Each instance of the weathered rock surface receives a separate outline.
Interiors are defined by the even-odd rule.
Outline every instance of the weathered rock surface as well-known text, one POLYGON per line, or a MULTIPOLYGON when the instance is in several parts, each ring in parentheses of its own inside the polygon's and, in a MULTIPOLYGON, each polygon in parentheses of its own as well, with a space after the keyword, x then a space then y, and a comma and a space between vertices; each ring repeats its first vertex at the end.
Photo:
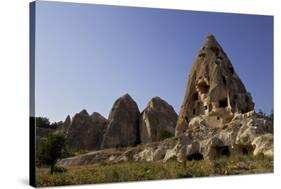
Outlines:
POLYGON ((251 95, 247 91, 227 56, 213 35, 209 35, 204 45, 199 52, 198 56, 193 64, 188 80, 184 98, 182 105, 180 109, 179 117, 177 122, 176 135, 184 132, 188 127, 189 121, 194 117, 200 115, 207 115, 205 122, 207 122, 210 127, 223 127, 224 124, 230 121, 234 113, 245 113, 254 109, 254 104, 251 95))
POLYGON ((141 114, 139 125, 140 129, 140 139, 141 143, 145 144, 146 143, 160 141, 168 137, 174 136, 177 119, 177 114, 174 110, 173 107, 159 97, 153 97, 149 102, 147 106, 141 114))
POLYGON ((59 162, 59 165, 66 166, 82 165, 100 163, 117 163, 127 161, 161 161, 166 162, 172 160, 176 160, 180 162, 187 160, 215 159, 224 156, 230 156, 234 154, 248 155, 252 155, 256 156, 261 154, 268 157, 273 157, 273 144, 272 121, 265 117, 259 115, 252 111, 245 114, 236 114, 229 124, 222 128, 212 128, 200 123, 205 118, 200 116, 192 118, 199 120, 199 125, 198 122, 187 129, 185 133, 175 137, 169 138, 159 142, 150 143, 136 146, 137 147, 108 149, 92 152, 86 154, 64 159, 59 162))
POLYGON ((65 136, 69 135, 68 134, 68 131, 71 124, 71 119, 70 115, 68 115, 62 125, 59 126, 54 133, 55 134, 61 134, 65 136))
MULTIPOLYGON (((102 137, 106 128, 107 120, 98 113, 94 113, 90 116, 86 110, 82 110, 82 111, 74 116, 68 128, 66 133, 68 146, 71 151, 95 150, 99 149, 102 141, 102 137)), ((66 119, 66 122, 69 123, 69 119, 66 119)))
POLYGON ((137 105, 135 101, 127 94, 116 100, 112 108, 108 119, 108 123, 101 148, 119 147, 123 147, 134 146, 139 143, 139 121, 140 113, 137 105))

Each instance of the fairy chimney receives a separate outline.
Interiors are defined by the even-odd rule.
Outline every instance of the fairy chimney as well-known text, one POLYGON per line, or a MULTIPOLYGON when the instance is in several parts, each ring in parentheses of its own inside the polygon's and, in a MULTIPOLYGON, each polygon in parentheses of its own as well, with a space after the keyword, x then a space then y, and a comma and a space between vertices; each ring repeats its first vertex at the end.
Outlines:
POLYGON ((192 66, 191 72, 190 72, 186 88, 184 99, 180 109, 176 130, 176 136, 184 132, 188 127, 189 122, 194 116, 203 115, 206 119, 208 126, 213 127, 221 127, 232 118, 234 113, 245 113, 254 109, 254 104, 250 93, 246 89, 235 70, 223 49, 216 40, 216 39, 213 35, 209 35, 206 40, 203 46, 200 50, 192 66))

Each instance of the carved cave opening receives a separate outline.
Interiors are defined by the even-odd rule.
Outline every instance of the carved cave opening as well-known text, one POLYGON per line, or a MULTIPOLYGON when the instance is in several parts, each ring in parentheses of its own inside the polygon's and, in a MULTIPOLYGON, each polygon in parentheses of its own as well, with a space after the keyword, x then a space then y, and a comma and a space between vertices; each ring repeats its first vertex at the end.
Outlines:
POLYGON ((197 114, 196 113, 196 109, 193 109, 193 115, 197 114))
POLYGON ((204 58, 206 55, 207 54, 203 52, 198 55, 200 58, 204 58))
POLYGON ((223 76, 222 75, 222 80, 224 85, 226 86, 227 85, 226 80, 227 79, 223 76))
POLYGON ((212 151, 213 159, 219 158, 222 157, 229 157, 231 154, 228 146, 214 146, 213 148, 212 146, 212 151))
POLYGON ((253 154, 253 152, 255 148, 251 145, 238 145, 237 148, 238 148, 238 152, 240 152, 240 154, 248 156, 246 155, 249 155, 253 154))
POLYGON ((200 92, 204 94, 208 93, 209 89, 209 84, 208 86, 206 82, 200 82, 197 86, 200 92))
POLYGON ((228 106, 227 98, 226 98, 222 100, 219 100, 219 106, 220 108, 224 108, 228 106))
POLYGON ((209 112, 213 111, 212 110, 212 104, 209 104, 209 112))
POLYGON ((233 75, 234 73, 234 68, 231 66, 228 68, 231 74, 233 75))
POLYGON ((200 153, 196 152, 198 153, 194 153, 187 156, 187 160, 192 161, 193 160, 197 161, 202 160, 204 160, 204 156, 200 153))
POLYGON ((194 101, 198 100, 199 96, 198 98, 198 93, 197 92, 193 94, 193 99, 194 101))

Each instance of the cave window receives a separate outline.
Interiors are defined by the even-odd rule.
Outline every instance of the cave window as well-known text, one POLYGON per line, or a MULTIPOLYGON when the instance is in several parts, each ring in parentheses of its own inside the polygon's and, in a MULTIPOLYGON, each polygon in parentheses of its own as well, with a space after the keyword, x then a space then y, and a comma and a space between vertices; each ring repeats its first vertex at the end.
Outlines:
POLYGON ((217 120, 220 120, 220 117, 217 117, 217 120))
POLYGON ((198 55, 200 58, 204 58, 206 55, 207 54, 203 52, 198 55))
POLYGON ((222 78, 224 85, 226 85, 226 79, 223 75, 222 78))
POLYGON ((232 66, 228 68, 230 69, 229 70, 231 74, 234 74, 234 70, 232 66))
POLYGON ((218 60, 222 60, 222 57, 220 56, 217 57, 218 60))
POLYGON ((227 99, 222 99, 224 100, 220 100, 219 103, 219 107, 222 108, 227 107, 228 103, 227 104, 227 99))
POLYGON ((249 102, 249 98, 250 97, 246 96, 245 101, 247 104, 249 102))
POLYGON ((194 108, 193 110, 193 115, 197 114, 196 113, 196 110, 194 108))
POLYGON ((210 149, 213 151, 213 156, 214 160, 215 158, 219 158, 223 156, 229 157, 231 154, 228 146, 214 146, 210 149))
POLYGON ((248 155, 248 153, 249 153, 247 148, 243 147, 242 150, 242 154, 244 155, 248 155))
POLYGON ((219 48, 217 47, 212 47, 210 48, 215 54, 216 52, 216 56, 219 52, 219 48))
POLYGON ((207 105, 204 106, 205 110, 209 109, 208 108, 207 105))
POLYGON ((199 84, 198 83, 199 90, 202 91, 200 92, 204 94, 208 93, 209 89, 209 86, 204 82, 199 84))
POLYGON ((194 93, 193 95, 193 99, 194 101, 198 100, 198 93, 194 93))
POLYGON ((187 156, 187 160, 191 161, 194 160, 199 161, 200 160, 204 160, 204 158, 202 154, 200 153, 195 153, 191 154, 187 156))
POLYGON ((242 114, 246 113, 246 112, 243 108, 241 111, 242 114))

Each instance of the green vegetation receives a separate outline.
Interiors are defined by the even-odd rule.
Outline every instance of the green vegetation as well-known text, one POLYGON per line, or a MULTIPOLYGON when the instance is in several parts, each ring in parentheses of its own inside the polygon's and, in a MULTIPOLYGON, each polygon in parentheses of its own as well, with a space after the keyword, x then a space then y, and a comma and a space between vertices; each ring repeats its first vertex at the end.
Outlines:
POLYGON ((36 117, 35 119, 36 123, 36 127, 45 128, 50 128, 50 122, 48 118, 44 117, 36 117))
POLYGON ((161 141, 167 138, 173 137, 174 136, 173 133, 170 132, 163 128, 159 128, 157 132, 157 141, 161 141))
POLYGON ((60 170, 60 169, 55 167, 57 160, 63 157, 65 151, 66 141, 64 136, 62 135, 56 135, 52 134, 48 136, 46 140, 42 140, 41 142, 36 145, 36 162, 37 166, 50 166, 50 173, 52 174, 58 170, 60 170))
POLYGON ((187 161, 180 163, 176 161, 172 161, 164 163, 160 162, 127 162, 115 164, 103 164, 71 167, 68 167, 68 172, 51 174, 45 169, 41 168, 36 170, 37 182, 37 186, 54 186, 63 185, 84 184, 114 182, 133 181, 180 178, 197 177, 223 175, 250 174, 259 173, 273 173, 273 159, 262 157, 239 156, 237 157, 223 157, 220 159, 213 161, 208 160, 194 161, 187 161))

